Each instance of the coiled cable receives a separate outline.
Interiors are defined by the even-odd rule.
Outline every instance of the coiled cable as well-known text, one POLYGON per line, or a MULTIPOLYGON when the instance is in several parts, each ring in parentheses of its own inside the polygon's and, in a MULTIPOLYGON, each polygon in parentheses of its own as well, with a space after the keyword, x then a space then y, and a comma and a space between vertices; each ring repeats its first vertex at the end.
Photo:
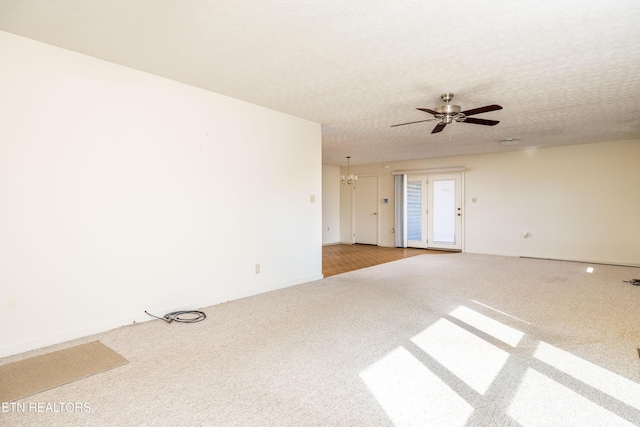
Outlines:
POLYGON ((145 310, 145 313, 152 317, 162 320, 168 323, 176 322, 181 323, 193 323, 201 321, 206 318, 206 314, 201 311, 192 310, 188 311, 177 311, 165 314, 162 318, 154 315, 150 313, 145 310), (185 315, 189 316, 191 317, 178 317, 185 315))

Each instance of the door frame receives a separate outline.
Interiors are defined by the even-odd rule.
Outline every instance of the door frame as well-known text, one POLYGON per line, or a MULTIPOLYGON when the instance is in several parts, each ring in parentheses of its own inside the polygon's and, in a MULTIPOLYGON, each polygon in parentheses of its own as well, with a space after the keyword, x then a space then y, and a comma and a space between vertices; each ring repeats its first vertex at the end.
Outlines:
POLYGON ((429 195, 428 200, 428 230, 432 233, 428 236, 431 243, 427 245, 428 248, 438 250, 463 251, 464 247, 464 226, 466 211, 464 207, 464 172, 455 172, 451 173, 439 173, 429 175, 428 191, 429 195), (459 237, 459 244, 460 248, 454 247, 449 247, 446 245, 439 245, 434 242, 433 232, 434 230, 433 223, 435 210, 433 206, 434 200, 434 182, 438 180, 438 178, 449 177, 450 180, 453 175, 456 175, 455 179, 457 180, 459 174, 459 183, 460 187, 459 192, 459 203, 457 216, 460 216, 459 231, 456 225, 456 232, 460 231, 458 236, 457 232, 455 237, 459 237))
MULTIPOLYGON (((460 252, 464 253, 466 251, 465 246, 465 234, 466 212, 465 183, 465 175, 466 167, 462 166, 456 166, 454 167, 432 168, 425 169, 405 170, 396 170, 392 171, 392 175, 432 175, 441 174, 460 173, 461 177, 461 187, 460 191, 461 195, 462 217, 461 225, 461 248, 460 252)), ((459 252, 456 249, 455 252, 459 252)))
MULTIPOLYGON (((376 246, 379 246, 381 230, 380 212, 381 188, 381 178, 380 174, 370 174, 358 174, 358 177, 376 177, 376 213, 377 211, 376 220, 376 246)), ((356 191, 357 182, 351 186, 351 244, 355 244, 356 222, 356 191)))

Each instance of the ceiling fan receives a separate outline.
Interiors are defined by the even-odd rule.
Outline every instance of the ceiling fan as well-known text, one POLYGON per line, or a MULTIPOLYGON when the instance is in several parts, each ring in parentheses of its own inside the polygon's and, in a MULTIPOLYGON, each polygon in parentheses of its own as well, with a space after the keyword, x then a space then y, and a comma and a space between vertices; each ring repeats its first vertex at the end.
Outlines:
POLYGON ((461 107, 457 105, 449 104, 455 94, 449 93, 445 93, 440 96, 445 103, 434 110, 423 108, 416 109, 422 111, 432 114, 435 118, 393 125, 390 127, 394 127, 423 122, 439 120, 440 121, 431 132, 432 134, 440 132, 444 129, 446 125, 451 123, 455 120, 456 122, 469 123, 490 126, 494 126, 500 121, 474 118, 469 118, 469 116, 502 109, 502 107, 494 104, 464 111, 461 111, 461 107))

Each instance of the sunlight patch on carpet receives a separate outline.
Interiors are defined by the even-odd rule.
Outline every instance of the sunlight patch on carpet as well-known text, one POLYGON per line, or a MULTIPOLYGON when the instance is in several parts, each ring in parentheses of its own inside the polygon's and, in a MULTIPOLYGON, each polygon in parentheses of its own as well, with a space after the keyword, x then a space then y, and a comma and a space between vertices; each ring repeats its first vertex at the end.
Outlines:
POLYGON ((479 330, 488 334, 510 346, 515 348, 519 344, 520 340, 524 337, 524 333, 495 320, 481 314, 464 306, 460 306, 448 314, 479 330))
POLYGON ((475 300, 469 300, 472 302, 486 308, 502 315, 506 316, 510 318, 526 324, 528 325, 531 323, 524 320, 509 314, 503 311, 497 309, 488 305, 487 305, 475 300))
POLYGON ((636 409, 640 410, 640 384, 623 377, 545 342, 540 342, 537 347, 533 357, 573 377, 590 386, 607 394, 636 409))
POLYGON ((480 394, 484 394, 500 372, 509 357, 509 353, 501 349, 446 319, 441 318, 411 339, 417 346, 456 376, 480 394))
POLYGON ((451 427, 464 426, 473 412, 473 408, 443 381, 403 347, 399 347, 388 354, 360 373, 360 376, 395 426, 446 425, 451 427))
POLYGON ((634 424, 600 406, 584 396, 552 379, 532 368, 527 368, 522 380, 514 397, 507 410, 507 414, 521 425, 525 427, 547 425, 558 425, 558 420, 572 420, 572 425, 624 426, 633 426, 634 424), (567 408, 571 408, 569 413, 567 408))

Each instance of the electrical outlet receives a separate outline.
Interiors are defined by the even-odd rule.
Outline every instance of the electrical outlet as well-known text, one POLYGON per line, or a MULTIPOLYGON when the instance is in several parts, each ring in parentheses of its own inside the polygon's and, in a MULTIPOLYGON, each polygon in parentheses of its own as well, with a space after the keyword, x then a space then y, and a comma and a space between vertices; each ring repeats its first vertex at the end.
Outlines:
POLYGON ((258 274, 260 273, 260 264, 256 264, 255 267, 255 273, 258 274))

